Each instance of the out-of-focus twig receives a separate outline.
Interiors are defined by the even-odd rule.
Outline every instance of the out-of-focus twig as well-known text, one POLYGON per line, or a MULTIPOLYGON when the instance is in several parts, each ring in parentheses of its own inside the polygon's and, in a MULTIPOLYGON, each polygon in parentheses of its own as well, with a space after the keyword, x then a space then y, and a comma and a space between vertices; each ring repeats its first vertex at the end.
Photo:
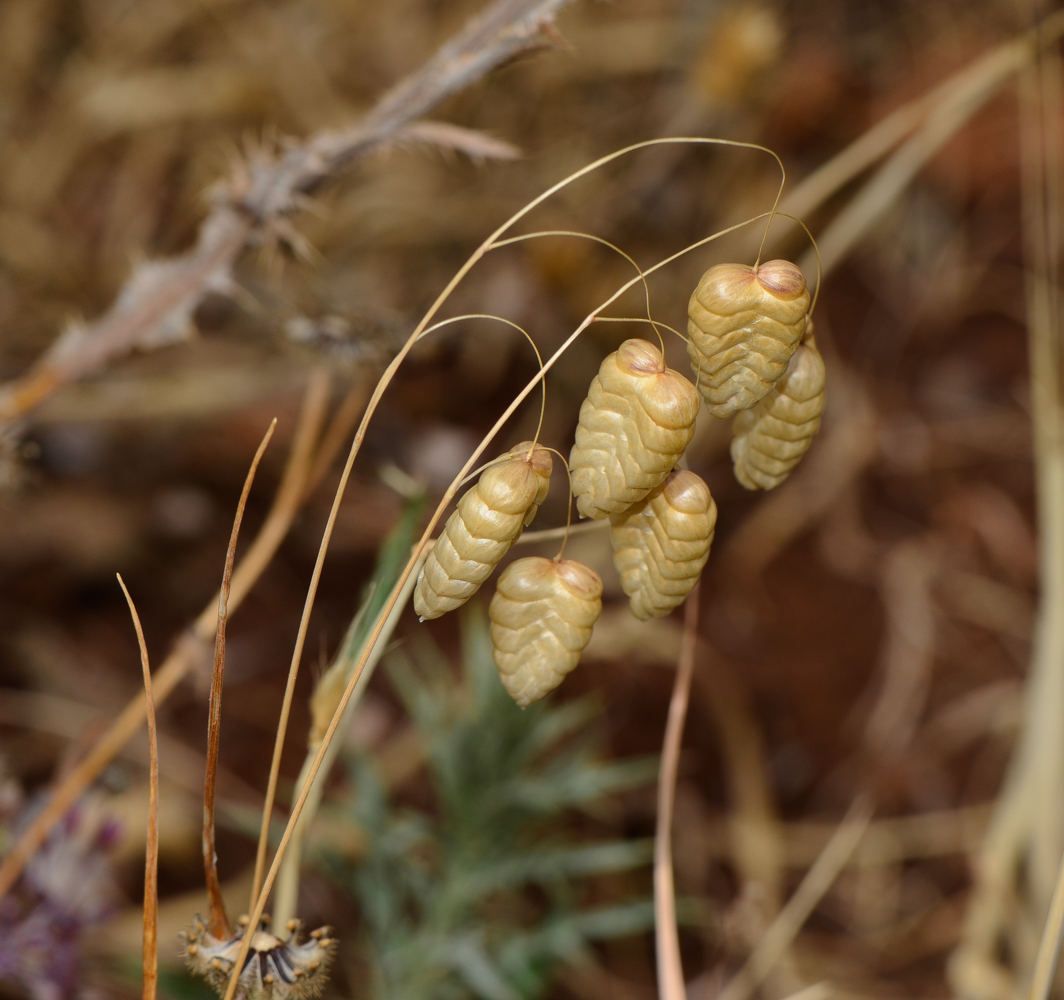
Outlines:
POLYGON ((666 724, 659 777, 654 857, 654 886, 657 969, 659 1000, 685 1000, 686 995, 675 911, 675 893, 671 841, 673 811, 680 752, 698 644, 697 630, 699 609, 700 583, 696 584, 686 600, 683 640, 666 724))
POLYGON ((1016 980, 1024 981, 1036 963, 1035 950, 1018 936, 1017 928, 1041 925, 1048 910, 1064 843, 1064 811, 1060 794, 1064 783, 1064 730, 1059 723, 1064 696, 1064 451, 1060 365, 1061 310, 1060 291, 1061 214, 1064 210, 1061 174, 1062 67, 1059 52, 1050 51, 1020 78, 1022 196, 1031 395, 1035 451, 1040 582, 1039 601, 1022 733, 976 865, 976 879, 961 943, 951 958, 949 970, 953 988, 964 997, 995 998, 1017 994, 1016 980), (1012 956, 1009 968, 1000 959, 1006 950, 1012 956))
MULTIPOLYGON (((241 603, 268 564, 288 531, 305 495, 305 487, 328 400, 329 378, 325 369, 316 369, 310 380, 286 467, 271 509, 258 534, 233 574, 229 603, 230 612, 241 603)), ((52 828, 141 726, 146 716, 146 701, 142 692, 132 700, 81 762, 67 774, 30 825, 24 831, 0 865, 0 898, 10 890, 27 862, 41 845, 52 828)), ((215 633, 218 599, 216 594, 154 675, 153 688, 155 706, 161 704, 184 678, 208 655, 207 644, 215 633)))
POLYGON ((120 574, 118 580, 128 604, 136 632, 141 661, 145 697, 149 747, 149 811, 145 863, 145 876, 143 912, 142 961, 142 1000, 156 1000, 158 983, 158 856, 159 848, 158 797, 159 775, 157 730, 149 660, 141 622, 130 594, 120 574))
POLYGON ((854 801, 835 833, 751 955, 743 969, 732 979, 720 994, 721 1000, 746 1000, 761 983, 841 872, 860 841, 873 815, 874 807, 870 797, 861 793, 854 801))
MULTIPOLYGON (((932 90, 897 108, 794 187, 779 205, 780 218, 774 223, 769 245, 791 232, 795 223, 783 215, 806 219, 848 184, 902 144, 888 162, 835 219, 820 240, 823 272, 830 271, 900 194, 923 164, 1045 47, 1050 46, 1064 34, 1064 15, 1056 14, 1046 19, 1037 33, 1031 33, 1002 44, 967 65, 932 90)), ((746 252, 753 256, 761 237, 750 236, 746 252)), ((805 273, 815 273, 812 255, 802 262, 805 273)))
POLYGON ((885 558, 881 572, 880 591, 887 622, 883 657, 883 683, 865 729, 865 744, 878 759, 895 759, 913 740, 926 701, 935 649, 935 617, 931 589, 940 559, 940 551, 935 536, 905 540, 893 548, 885 558))
POLYGON ((420 142, 461 150, 478 157, 511 157, 514 148, 457 126, 415 121, 440 101, 480 79, 493 68, 528 50, 550 44, 554 14, 570 0, 497 0, 448 42, 419 70, 388 91, 362 121, 346 129, 321 132, 276 154, 260 153, 243 162, 230 182, 217 190, 213 209, 201 225, 195 246, 183 256, 138 265, 108 312, 94 322, 72 324, 24 376, 0 388, 0 435, 11 435, 14 426, 61 387, 100 370, 110 361, 133 350, 158 346, 185 337, 194 310, 210 291, 227 292, 232 288, 231 268, 239 253, 248 245, 275 237, 299 241, 286 216, 306 206, 308 193, 364 155, 396 143, 420 142))
POLYGON ((1064 858, 1062 858, 1048 916, 1037 954, 1028 1000, 1047 1000, 1056 970, 1064 937, 1064 858))

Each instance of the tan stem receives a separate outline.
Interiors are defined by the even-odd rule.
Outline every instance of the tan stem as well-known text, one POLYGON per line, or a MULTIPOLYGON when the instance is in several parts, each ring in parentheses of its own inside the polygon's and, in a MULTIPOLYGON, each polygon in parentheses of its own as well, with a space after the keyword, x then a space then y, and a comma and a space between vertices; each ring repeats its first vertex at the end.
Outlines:
POLYGON ((696 654, 700 588, 700 580, 689 595, 685 607, 683 640, 665 730, 658 786, 654 860, 655 935, 656 943, 658 991, 660 1000, 686 1000, 686 994, 677 928, 671 836, 678 766, 696 654))
POLYGON ((214 653, 209 700, 208 741, 205 775, 202 843, 206 885, 210 911, 210 932, 216 939, 228 939, 232 933, 218 876, 215 831, 216 784, 220 743, 222 693, 224 681, 225 649, 228 606, 236 547, 247 501, 259 465, 276 427, 276 417, 270 425, 253 458, 239 499, 226 555, 218 603, 214 653))

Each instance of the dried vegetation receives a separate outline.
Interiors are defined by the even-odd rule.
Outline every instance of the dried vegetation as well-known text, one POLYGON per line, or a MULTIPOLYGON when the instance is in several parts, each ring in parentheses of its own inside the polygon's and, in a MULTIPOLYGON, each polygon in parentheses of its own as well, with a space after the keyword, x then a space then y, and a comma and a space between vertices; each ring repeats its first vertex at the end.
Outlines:
POLYGON ((1064 913, 1064 488, 1059 291, 1064 202, 1062 14, 989 3, 846 3, 500 0, 492 4, 15 0, 0 8, 0 982, 33 1000, 137 994, 178 998, 203 987, 181 969, 178 930, 191 966, 220 991, 255 997, 341 996, 707 1000, 909 996, 1001 1000, 1050 992, 1064 913), (412 567, 406 561, 437 499, 456 496, 479 442, 510 406, 486 468, 412 567), (739 145, 670 143, 633 150, 557 191, 503 239, 500 223, 570 173, 633 142, 682 135, 721 137, 739 145), (275 416, 238 549, 229 528, 250 458, 275 416), (582 524, 563 542, 569 492, 533 439, 570 457, 582 524), (790 175, 766 241, 763 219, 777 195, 777 163, 745 142, 772 148, 790 175), (516 710, 488 667, 491 636, 506 690, 524 706, 566 680, 549 705, 516 710), (338 465, 366 407, 380 403, 356 461, 338 465), (492 231, 425 338, 440 291, 492 231), (373 388, 394 359, 406 358, 383 399, 373 388), (645 783, 665 732, 657 800, 645 783), (727 234, 656 270, 652 265, 725 229, 727 234), (391 639, 400 645, 386 678, 373 671, 391 639), (818 238, 819 261, 793 215, 818 238))

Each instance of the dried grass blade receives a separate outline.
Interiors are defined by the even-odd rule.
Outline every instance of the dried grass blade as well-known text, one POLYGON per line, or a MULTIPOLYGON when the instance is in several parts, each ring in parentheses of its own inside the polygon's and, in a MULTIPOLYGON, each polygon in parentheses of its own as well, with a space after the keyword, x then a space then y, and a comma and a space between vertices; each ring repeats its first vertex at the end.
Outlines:
POLYGON ((224 677, 225 649, 228 603, 235 559, 235 552, 247 500, 261 459, 278 423, 275 418, 271 423, 256 452, 247 475, 239 500, 226 556, 218 603, 214 658, 210 690, 207 759, 204 789, 203 849, 206 884, 210 905, 210 932, 215 938, 222 939, 232 936, 217 871, 215 823, 216 782, 220 741, 221 706, 224 677))
MULTIPOLYGON (((924 123, 886 162, 824 231, 818 240, 823 274, 829 273, 884 214, 908 186, 919 171, 986 102, 1031 59, 1034 49, 1029 39, 1025 37, 996 50, 975 67, 976 72, 963 85, 951 89, 930 113, 924 123)), ((802 271, 812 274, 816 262, 810 253, 801 262, 802 271)))
POLYGON ((1060 229, 1064 195, 1061 190, 1061 65, 1059 52, 1047 51, 1039 63, 1020 77, 1021 169, 1026 298, 1038 527, 1040 588, 1038 612, 1026 689, 1022 731, 978 857, 974 891, 967 911, 963 939, 950 960, 950 979, 957 993, 989 995, 988 985, 1017 992, 1015 978, 1025 976, 1024 953, 1015 948, 1016 897, 1026 900, 1024 918, 1050 913, 1035 958, 1030 997, 1044 997, 1050 990, 1060 947, 1064 902, 1061 898, 1061 819, 1059 791, 1064 773, 1064 741, 1057 711, 1064 693, 1064 535, 1061 529, 1061 511, 1064 506, 1064 424, 1061 413, 1060 229), (1003 942, 1016 957, 1009 969, 1001 959, 1003 942))
MULTIPOLYGON (((321 368, 312 372, 286 466, 272 506, 258 534, 235 570, 228 604, 231 612, 243 600, 276 552, 307 494, 306 486, 328 399, 329 379, 327 369, 321 368)), ((134 697, 81 762, 70 771, 0 864, 0 899, 10 891, 29 860, 41 846, 51 830, 92 782, 136 733, 146 716, 146 701, 142 692, 134 697)), ((153 689, 156 706, 163 703, 199 660, 203 644, 213 638, 216 621, 217 600, 215 596, 178 642, 175 648, 154 675, 153 689)))
POLYGON ((686 995, 675 911, 675 896, 671 840, 672 821, 680 750, 690 694, 697 645, 700 587, 700 580, 688 596, 685 608, 683 638, 664 736, 659 782, 654 857, 654 895, 658 990, 660 1000, 686 1000, 686 995))
POLYGON ((150 666, 142 625, 135 606, 122 577, 118 573, 117 578, 128 605, 136 632, 140 654, 145 695, 149 744, 149 809, 146 850, 143 913, 142 966, 143 973, 142 1000, 156 1000, 158 984, 158 853, 159 849, 158 796, 159 774, 157 729, 150 666))

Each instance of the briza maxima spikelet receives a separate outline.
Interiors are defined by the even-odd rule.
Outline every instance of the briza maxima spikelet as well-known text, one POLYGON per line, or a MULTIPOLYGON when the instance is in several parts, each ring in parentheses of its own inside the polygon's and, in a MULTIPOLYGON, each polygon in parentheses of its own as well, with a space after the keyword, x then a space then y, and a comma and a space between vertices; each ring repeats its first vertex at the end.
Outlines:
POLYGON ((552 466, 552 455, 547 449, 536 446, 529 460, 530 442, 525 442, 508 452, 514 458, 489 467, 462 497, 427 559, 416 584, 414 595, 415 610, 422 619, 433 619, 461 606, 478 590, 533 517, 547 494, 552 466))
POLYGON ((682 603, 694 586, 708 558, 715 528, 717 509, 708 486, 699 476, 687 470, 674 470, 663 483, 643 501, 622 514, 611 517, 611 542, 614 552, 614 561, 633 614, 640 619, 665 616, 682 603))
POLYGON ((785 480, 807 451, 818 429, 825 402, 825 365, 812 337, 808 337, 794 355, 785 374, 770 394, 752 410, 739 414, 735 422, 731 452, 736 479, 747 489, 773 489, 785 480))
POLYGON ((709 269, 700 280, 689 302, 688 352, 701 393, 711 414, 722 420, 759 402, 782 376, 805 331, 810 299, 803 272, 790 261, 772 260, 755 269, 741 264, 720 264, 709 269))
POLYGON ((601 611, 602 582, 597 573, 582 563, 566 559, 556 561, 542 557, 525 557, 510 564, 499 577, 497 591, 489 606, 494 659, 504 686, 519 706, 526 707, 553 690, 576 665, 592 634, 592 628, 601 611))
POLYGON ((672 470, 693 436, 695 421, 700 403, 698 392, 688 379, 666 367, 660 351, 645 340, 631 339, 603 361, 582 405, 570 460, 573 493, 581 516, 601 519, 622 511, 646 497, 672 470))

